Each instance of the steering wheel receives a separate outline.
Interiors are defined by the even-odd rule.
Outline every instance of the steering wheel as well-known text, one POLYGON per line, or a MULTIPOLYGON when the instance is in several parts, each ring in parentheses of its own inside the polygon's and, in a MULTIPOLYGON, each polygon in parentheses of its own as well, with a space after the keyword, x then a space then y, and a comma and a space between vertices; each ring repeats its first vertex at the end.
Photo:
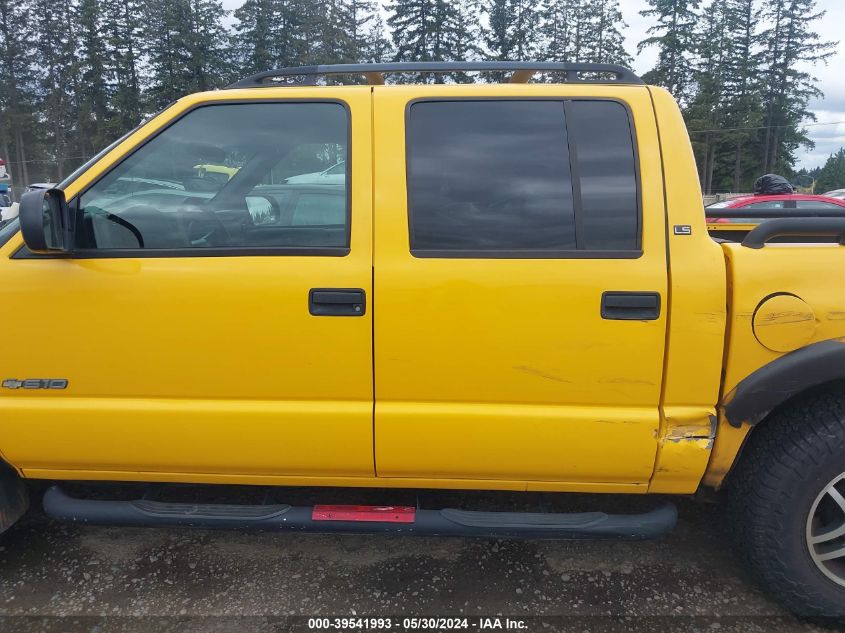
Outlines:
MULTIPOLYGON (((112 222, 130 231, 137 242, 138 248, 143 249, 145 245, 142 233, 137 226, 128 220, 120 216, 107 211, 98 207, 89 207, 86 209, 89 214, 101 217, 110 222, 112 222)), ((133 210, 138 207, 134 207, 130 210, 133 210)))
POLYGON ((187 202, 179 211, 178 215, 189 247, 203 247, 226 246, 229 242, 229 236, 224 224, 214 212, 199 205, 187 202))

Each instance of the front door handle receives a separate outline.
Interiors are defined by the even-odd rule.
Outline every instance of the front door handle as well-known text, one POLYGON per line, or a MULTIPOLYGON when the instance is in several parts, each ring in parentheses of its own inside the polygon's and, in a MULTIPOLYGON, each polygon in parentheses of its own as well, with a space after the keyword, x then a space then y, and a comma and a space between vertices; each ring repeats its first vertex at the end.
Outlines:
POLYGON ((361 289, 335 288, 314 288, 309 291, 309 311, 311 315, 318 316, 364 316, 366 308, 365 291, 361 289))
POLYGON ((601 307, 601 318, 612 320, 656 320, 660 317, 661 299, 660 294, 656 292, 641 292, 607 291, 602 294, 601 307))

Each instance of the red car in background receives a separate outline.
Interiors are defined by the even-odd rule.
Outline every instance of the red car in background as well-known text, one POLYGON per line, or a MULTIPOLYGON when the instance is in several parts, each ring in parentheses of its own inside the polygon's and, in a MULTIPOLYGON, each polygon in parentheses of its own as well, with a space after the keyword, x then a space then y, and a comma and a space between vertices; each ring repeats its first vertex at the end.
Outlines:
MULTIPOLYGON (((775 195, 754 195, 738 197, 708 205, 705 209, 771 209, 830 208, 839 207, 843 208, 843 215, 845 215, 845 199, 834 198, 820 195, 800 194, 777 194, 775 195)), ((715 218, 707 217, 707 223, 727 223, 748 222, 747 220, 722 218, 715 218)))

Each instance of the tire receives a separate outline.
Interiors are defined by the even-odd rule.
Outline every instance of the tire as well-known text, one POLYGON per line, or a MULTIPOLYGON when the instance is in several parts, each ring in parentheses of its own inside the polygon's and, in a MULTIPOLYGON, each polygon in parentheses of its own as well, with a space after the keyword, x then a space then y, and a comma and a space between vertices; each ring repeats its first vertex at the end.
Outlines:
POLYGON ((839 624, 845 622, 845 557, 816 561, 814 557, 823 559, 845 547, 845 534, 819 544, 812 543, 810 539, 818 539, 845 529, 845 509, 839 499, 845 494, 845 389, 814 392, 789 403, 774 412, 751 433, 748 444, 729 482, 729 508, 739 553, 762 586, 789 610, 799 616, 839 624))

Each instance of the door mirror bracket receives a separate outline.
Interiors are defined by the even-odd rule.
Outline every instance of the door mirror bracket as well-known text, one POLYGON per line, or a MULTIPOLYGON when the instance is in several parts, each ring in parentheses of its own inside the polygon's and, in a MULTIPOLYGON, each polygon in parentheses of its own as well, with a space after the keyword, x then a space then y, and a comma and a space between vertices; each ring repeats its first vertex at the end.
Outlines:
POLYGON ((71 239, 70 214, 62 189, 53 189, 32 191, 24 194, 21 198, 19 216, 22 235, 28 249, 35 253, 49 253, 66 252, 70 251, 71 239))

